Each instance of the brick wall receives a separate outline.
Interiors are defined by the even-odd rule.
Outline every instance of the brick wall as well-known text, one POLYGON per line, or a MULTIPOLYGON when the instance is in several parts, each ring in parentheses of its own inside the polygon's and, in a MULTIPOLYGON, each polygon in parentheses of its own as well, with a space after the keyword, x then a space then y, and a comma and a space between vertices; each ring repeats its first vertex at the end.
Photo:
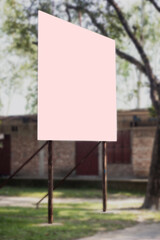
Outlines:
MULTIPOLYGON (((24 123, 22 118, 15 118, 10 121, 5 121, 1 124, 0 128, 0 132, 5 134, 9 134, 11 137, 11 174, 38 149, 46 141, 37 141, 37 125, 36 121, 29 121, 24 123), (13 127, 16 128, 13 132, 13 127)), ((62 176, 72 169, 75 164, 75 143, 70 141, 54 141, 53 146, 54 172, 55 176, 62 176)), ((43 178, 47 177, 47 164, 48 158, 47 145, 45 148, 26 165, 16 176, 22 177, 36 177, 43 178)))
POLYGON ((144 178, 148 177, 151 162, 152 152, 154 142, 154 138, 156 129, 156 127, 152 127, 148 126, 150 127, 134 127, 130 128, 131 134, 131 164, 108 164, 108 177, 111 178, 144 178))
MULTIPOLYGON (((154 138, 156 128, 151 126, 145 127, 135 127, 129 128, 129 124, 132 119, 132 114, 128 115, 125 119, 121 112, 119 119, 119 130, 126 129, 130 129, 131 133, 131 144, 132 148, 131 159, 131 164, 108 164, 108 177, 113 178, 148 177, 152 151, 154 138)), ((9 134, 11 137, 11 172, 15 171, 19 166, 21 164, 37 150, 44 142, 42 141, 37 141, 37 127, 36 116, 30 116, 27 121, 22 118, 24 117, 16 117, 8 121, 4 121, 0 126, 0 133, 9 134), (13 130, 12 126, 17 127, 17 131, 13 130)), ((75 163, 75 142, 69 141, 54 141, 53 146, 53 157, 55 165, 54 170, 54 176, 63 176, 70 170, 74 167, 75 163)), ((42 178, 47 177, 47 155, 48 157, 47 146, 34 159, 19 172, 17 176, 30 177, 37 177, 42 178)), ((99 164, 99 176, 101 175, 101 170, 102 166, 99 164)), ((103 160, 99 157, 99 163, 103 160)), ((149 116, 145 113, 147 118, 149 116)), ((101 155, 99 150, 99 154, 101 155)))
POLYGON ((137 177, 147 177, 149 173, 149 171, 151 160, 152 151, 153 147, 154 139, 156 128, 154 127, 144 127, 138 128, 140 127, 136 128, 133 128, 132 131, 132 162, 134 175, 137 177))
MULTIPOLYGON (((22 121, 13 120, 10 124, 10 122, 3 123, 5 124, 1 127, 1 131, 5 134, 9 134, 10 135, 11 145, 11 173, 12 173, 28 158, 36 151, 38 146, 36 138, 37 138, 36 133, 36 124, 34 123, 22 123, 22 121), (12 130, 13 126, 18 130, 14 131, 12 130)), ((36 156, 33 160, 22 169, 17 175, 18 176, 31 176, 36 177, 38 173, 38 156, 36 156)))
POLYGON ((110 179, 114 178, 112 179, 116 178, 120 179, 121 177, 121 179, 126 178, 134 178, 133 168, 132 164, 108 164, 107 175, 108 173, 108 178, 110 179))
MULTIPOLYGON (((21 164, 34 153, 37 149, 36 133, 33 124, 28 124, 24 125, 19 125, 18 127, 18 131, 12 134, 11 137, 11 171, 14 172, 20 165, 21 164)), ((31 162, 24 167, 17 175, 18 176, 27 176, 28 174, 34 176, 34 177, 37 176, 38 172, 38 157, 36 156, 35 158, 31 160, 31 162)))

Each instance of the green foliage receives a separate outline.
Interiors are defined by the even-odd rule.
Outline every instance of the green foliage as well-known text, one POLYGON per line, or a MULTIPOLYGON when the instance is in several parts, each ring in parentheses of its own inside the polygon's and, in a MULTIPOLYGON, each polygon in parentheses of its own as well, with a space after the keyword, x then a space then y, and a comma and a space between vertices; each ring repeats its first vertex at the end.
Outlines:
MULTIPOLYGON (((37 43, 37 25, 38 9, 51 14, 53 10, 52 0, 42 0, 38 1, 30 0, 26 1, 14 0, 6 0, 4 11, 5 11, 5 19, 3 27, 3 31, 11 37, 9 49, 11 52, 29 59, 28 64, 21 68, 20 71, 25 71, 25 74, 29 76, 32 80, 30 84, 27 97, 27 109, 31 112, 37 112, 37 45, 34 43, 37 43)), ((116 46, 122 50, 137 58, 137 53, 133 47, 134 47, 126 33, 113 8, 107 4, 107 1, 103 0, 89 0, 85 1, 63 0, 59 1, 54 1, 55 7, 55 15, 67 20, 70 14, 71 21, 76 24, 79 24, 78 12, 73 10, 69 10, 69 15, 66 9, 65 4, 68 3, 78 8, 82 14, 82 26, 102 34, 101 30, 97 28, 86 12, 86 10, 92 13, 96 19, 97 23, 103 26, 108 36, 116 40, 116 46)), ((147 51, 150 60, 153 61, 153 48, 157 48, 156 44, 159 40, 160 34, 157 30, 160 26, 160 17, 148 0, 144 2, 143 6, 140 1, 130 7, 125 12, 121 6, 121 9, 126 19, 135 36, 141 43, 147 51)), ((128 62, 117 58, 117 69, 119 78, 125 81, 121 83, 126 85, 126 81, 131 78, 132 81, 133 70, 128 62)), ((138 89, 143 87, 143 82, 141 86, 138 79, 137 84, 137 88, 133 88, 129 98, 131 99, 138 95, 138 89)))
MULTIPOLYGON (((39 6, 37 1, 30 0, 28 1, 10 0, 6 0, 4 7, 5 20, 3 26, 3 31, 11 37, 11 42, 8 48, 10 55, 14 53, 20 57, 25 58, 26 63, 22 63, 21 67, 17 71, 20 76, 21 73, 32 80, 30 86, 28 90, 27 101, 28 99, 27 110, 33 113, 37 112, 37 46, 38 36, 38 29, 37 25, 38 9, 47 12, 51 14, 52 10, 51 1, 43 0, 39 1, 39 6)), ((23 81, 23 77, 21 75, 21 81, 23 81)))
POLYGON ((37 98, 38 94, 37 83, 34 81, 32 84, 32 86, 29 86, 28 91, 28 93, 26 97, 27 101, 27 104, 26 109, 31 113, 36 113, 37 111, 37 98))
POLYGON ((148 110, 150 114, 150 116, 154 118, 157 117, 157 113, 154 107, 155 106, 150 106, 152 107, 148 108, 148 110))
POLYGON ((105 27, 109 37, 116 40, 116 46, 118 47, 122 47, 122 45, 123 41, 126 36, 126 34, 116 14, 112 11, 109 11, 104 13, 105 18, 104 25, 105 23, 105 27))
POLYGON ((123 77, 126 81, 128 77, 129 77, 131 69, 131 67, 129 63, 129 62, 123 60, 119 57, 117 57, 117 69, 118 75, 123 77))
POLYGON ((143 46, 147 43, 153 44, 159 41, 160 33, 160 32, 156 30, 160 27, 160 20, 159 13, 155 11, 155 10, 152 5, 148 2, 144 0, 145 1, 140 1, 133 5, 132 9, 131 7, 132 15, 130 21, 133 30, 137 39, 141 42, 143 42, 143 46))
MULTIPOLYGON (((86 13, 88 11, 93 14, 95 19, 98 24, 102 24, 108 36, 116 40, 116 47, 132 56, 141 61, 141 58, 137 54, 137 50, 135 50, 135 47, 131 40, 126 33, 114 9, 107 2, 102 0, 98 1, 94 0, 85 2, 85 4, 80 4, 76 1, 68 0, 67 3, 71 4, 81 10, 83 14, 83 21, 84 25, 87 21, 87 27, 89 26, 91 30, 95 31, 99 33, 103 34, 100 29, 96 25, 89 17, 86 13)), ((125 11, 121 5, 121 3, 118 3, 126 19, 128 24, 135 36, 140 42, 146 51, 148 56, 152 63, 154 59, 153 50, 156 46, 155 47, 155 43, 159 41, 159 33, 157 33, 157 29, 159 29, 160 23, 160 19, 159 15, 155 11, 150 3, 146 1, 137 1, 137 4, 131 4, 125 11)), ((133 75, 135 75, 136 67, 132 68, 130 63, 125 60, 119 59, 119 56, 117 59, 117 66, 118 78, 117 76, 118 93, 121 93, 126 98, 128 102, 137 98, 137 101, 140 101, 140 89, 147 86, 146 83, 146 78, 144 75, 139 81, 139 76, 137 76, 137 82, 134 84, 125 83, 128 82, 135 81, 135 77, 133 80, 133 75), (126 89, 121 86, 126 85, 126 89)), ((73 14, 72 10, 69 11, 73 14)), ((75 10, 75 14, 77 13, 75 10)), ((153 68, 154 70, 154 63, 153 68)))
POLYGON ((40 9, 46 12, 51 13, 51 2, 45 1, 39 1, 41 2, 38 6, 37 1, 29 0, 27 4, 26 1, 10 0, 6 0, 6 3, 4 8, 4 12, 6 16, 6 18, 4 24, 3 29, 7 34, 12 36, 12 44, 10 47, 12 51, 14 50, 19 54, 23 55, 24 54, 28 54, 34 60, 35 60, 35 56, 34 55, 37 51, 37 46, 33 43, 37 41, 37 36, 38 34, 37 29, 38 29, 37 25, 38 9, 40 9))

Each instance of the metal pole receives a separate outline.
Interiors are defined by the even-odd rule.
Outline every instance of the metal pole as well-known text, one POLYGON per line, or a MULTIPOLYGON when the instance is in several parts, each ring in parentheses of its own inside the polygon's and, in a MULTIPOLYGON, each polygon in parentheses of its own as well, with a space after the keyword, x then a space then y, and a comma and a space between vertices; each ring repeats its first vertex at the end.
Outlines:
POLYGON ((53 166, 52 149, 52 141, 49 141, 48 146, 48 223, 51 224, 53 223, 53 166))
POLYGON ((106 212, 107 208, 107 144, 106 142, 102 142, 103 160, 103 172, 102 176, 103 174, 102 178, 103 177, 102 181, 103 193, 103 212, 106 212))
MULTIPOLYGON (((52 224, 53 222, 53 165, 52 148, 52 141, 49 141, 48 146, 48 224, 52 224)), ((54 16, 54 0, 52 0, 52 13, 54 16)))
POLYGON ((79 23, 80 27, 82 24, 82 15, 81 11, 78 12, 79 23))
MULTIPOLYGON (((91 149, 92 150, 88 152, 87 155, 84 156, 84 158, 82 158, 80 162, 74 166, 75 167, 71 169, 65 176, 65 177, 58 182, 57 185, 56 184, 53 188, 54 191, 56 189, 63 184, 64 181, 71 175, 73 171, 77 169, 77 167, 81 165, 87 158, 98 146, 101 142, 99 142, 91 149)), ((48 196, 48 195, 48 193, 44 196, 36 203, 38 209, 39 204, 48 196)))

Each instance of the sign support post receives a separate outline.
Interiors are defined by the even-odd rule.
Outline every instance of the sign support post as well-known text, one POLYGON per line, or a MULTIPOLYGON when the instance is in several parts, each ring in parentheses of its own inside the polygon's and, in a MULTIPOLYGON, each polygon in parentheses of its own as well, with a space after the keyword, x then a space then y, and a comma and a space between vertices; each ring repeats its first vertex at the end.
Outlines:
POLYGON ((102 181, 103 195, 103 212, 106 212, 107 208, 107 142, 104 142, 103 140, 102 144, 103 158, 103 168, 102 179, 103 177, 102 181))
POLYGON ((53 223, 53 164, 52 147, 52 141, 49 141, 48 144, 48 223, 51 224, 53 223))

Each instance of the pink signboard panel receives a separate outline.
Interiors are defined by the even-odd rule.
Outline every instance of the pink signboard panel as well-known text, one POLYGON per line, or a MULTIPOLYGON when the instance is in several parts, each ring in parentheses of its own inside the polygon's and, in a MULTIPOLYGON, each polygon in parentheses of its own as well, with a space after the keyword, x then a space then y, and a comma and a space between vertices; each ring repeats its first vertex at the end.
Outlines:
POLYGON ((117 135, 116 95, 116 77, 115 54, 115 41, 111 39, 68 22, 40 11, 39 10, 38 43, 38 140, 95 141, 116 141, 117 135))

